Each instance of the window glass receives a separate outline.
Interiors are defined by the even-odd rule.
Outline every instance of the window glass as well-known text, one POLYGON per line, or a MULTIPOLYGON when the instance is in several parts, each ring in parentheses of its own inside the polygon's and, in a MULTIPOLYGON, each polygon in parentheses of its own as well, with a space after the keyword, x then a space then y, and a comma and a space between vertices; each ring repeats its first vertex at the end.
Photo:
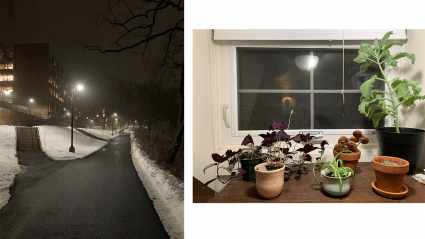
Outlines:
MULTIPOLYGON (((372 121, 357 111, 361 95, 360 88, 361 84, 375 74, 382 77, 377 66, 363 70, 359 69, 360 65, 352 61, 358 56, 357 49, 344 49, 344 59, 345 117, 342 113, 342 97, 341 92, 343 85, 343 56, 342 49, 298 48, 263 48, 237 47, 237 79, 238 101, 238 130, 266 130, 271 120, 282 121, 287 124, 291 111, 293 112, 290 129, 374 129, 372 121)), ((377 80, 374 84, 378 88, 384 91, 385 87, 382 81, 377 80)))

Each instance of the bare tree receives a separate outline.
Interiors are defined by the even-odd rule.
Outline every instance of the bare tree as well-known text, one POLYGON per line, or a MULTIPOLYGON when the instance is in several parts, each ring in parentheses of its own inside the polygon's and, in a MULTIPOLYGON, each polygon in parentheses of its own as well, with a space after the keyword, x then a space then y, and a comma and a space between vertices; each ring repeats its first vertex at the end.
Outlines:
POLYGON ((111 39, 110 36, 98 40, 93 44, 84 44, 84 49, 94 50, 103 53, 117 53, 125 51, 131 51, 135 53, 142 54, 143 58, 148 60, 156 65, 158 70, 176 71, 180 72, 179 82, 174 82, 180 90, 181 103, 178 117, 178 129, 175 136, 173 148, 168 161, 172 165, 183 142, 184 122, 183 116, 184 114, 184 61, 183 57, 184 41, 184 0, 109 0, 102 11, 95 17, 97 23, 100 28, 105 26, 115 31, 111 39))

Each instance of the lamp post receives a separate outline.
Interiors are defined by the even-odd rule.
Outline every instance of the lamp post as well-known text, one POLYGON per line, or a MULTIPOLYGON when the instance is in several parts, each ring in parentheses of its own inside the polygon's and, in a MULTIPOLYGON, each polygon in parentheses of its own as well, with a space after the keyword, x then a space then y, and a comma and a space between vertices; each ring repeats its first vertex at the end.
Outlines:
MULTIPOLYGON (((75 91, 75 87, 73 87, 71 97, 71 145, 69 149, 69 152, 75 153, 75 149, 73 145, 73 128, 74 112, 73 98, 75 91)), ((77 85, 77 90, 81 91, 82 89, 83 91, 83 86, 81 85, 77 85)))
POLYGON ((112 137, 114 135, 113 132, 113 125, 114 119, 113 121, 113 116, 116 116, 116 114, 115 112, 112 116, 111 114, 111 131, 112 137))
POLYGON ((29 114, 31 114, 30 108, 31 104, 35 101, 32 99, 33 98, 29 99, 29 103, 30 101, 29 106, 29 114))

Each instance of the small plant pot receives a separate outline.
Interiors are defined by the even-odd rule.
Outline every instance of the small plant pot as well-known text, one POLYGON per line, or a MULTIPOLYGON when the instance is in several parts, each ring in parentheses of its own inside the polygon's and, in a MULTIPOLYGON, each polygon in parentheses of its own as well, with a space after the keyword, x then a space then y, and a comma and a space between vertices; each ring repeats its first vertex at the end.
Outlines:
POLYGON ((242 168, 246 171, 242 176, 244 181, 254 181, 256 180, 256 176, 254 168, 255 168, 255 166, 263 162, 262 161, 262 160, 258 158, 256 159, 240 159, 241 165, 242 168))
POLYGON ((258 168, 263 165, 267 165, 267 163, 262 163, 255 166, 256 182, 256 187, 259 194, 263 197, 267 199, 275 198, 276 197, 280 195, 282 191, 284 183, 284 179, 285 165, 283 164, 282 163, 283 167, 279 169, 270 171, 258 171, 258 168))
POLYGON ((406 174, 409 170, 409 162, 403 159, 395 157, 383 156, 380 156, 372 158, 372 165, 374 169, 376 178, 375 187, 385 192, 397 194, 402 192, 403 181, 406 174), (385 161, 396 162, 399 166, 381 164, 385 161))
POLYGON ((342 182, 343 184, 341 188, 339 178, 331 177, 325 175, 322 170, 321 174, 323 181, 323 189, 329 194, 335 196, 342 196, 346 194, 350 191, 350 179, 351 173, 350 171, 350 176, 344 177, 342 177, 342 182))
MULTIPOLYGON (((343 162, 345 167, 350 167, 356 174, 356 170, 358 163, 358 162, 361 156, 361 151, 359 148, 357 153, 340 153, 337 159, 341 159, 343 162)), ((335 156, 339 153, 334 150, 333 151, 334 156, 335 156)))

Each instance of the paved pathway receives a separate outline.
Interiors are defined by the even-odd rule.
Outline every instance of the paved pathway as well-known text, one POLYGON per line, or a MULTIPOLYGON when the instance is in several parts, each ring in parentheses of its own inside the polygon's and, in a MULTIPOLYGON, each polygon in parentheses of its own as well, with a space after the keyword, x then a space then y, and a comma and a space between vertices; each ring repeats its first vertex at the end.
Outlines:
POLYGON ((169 238, 135 170, 131 160, 129 136, 121 136, 110 142, 107 147, 85 159, 69 161, 51 161, 41 152, 18 152, 19 161, 29 167, 17 177, 15 184, 11 191, 12 196, 9 202, 0 212, 0 238, 153 238, 169 238))

